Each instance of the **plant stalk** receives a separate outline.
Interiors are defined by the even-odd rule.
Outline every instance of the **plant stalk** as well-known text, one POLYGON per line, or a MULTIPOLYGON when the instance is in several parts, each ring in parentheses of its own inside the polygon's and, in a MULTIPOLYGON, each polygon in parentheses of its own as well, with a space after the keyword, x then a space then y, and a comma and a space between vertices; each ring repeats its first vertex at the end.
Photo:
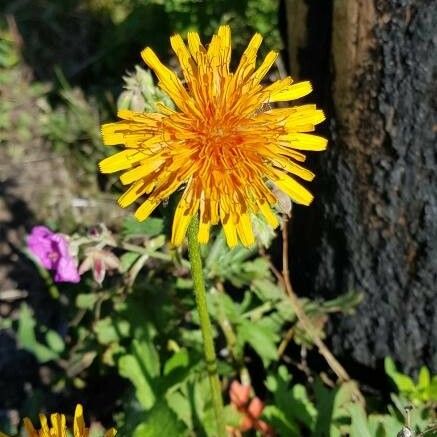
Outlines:
POLYGON ((204 355, 210 384, 213 405, 217 426, 217 437, 227 437, 223 410, 223 403, 217 365, 217 361, 214 346, 212 328, 207 307, 206 292, 199 244, 197 238, 199 224, 197 214, 192 220, 188 229, 188 249, 197 307, 203 340, 204 355))

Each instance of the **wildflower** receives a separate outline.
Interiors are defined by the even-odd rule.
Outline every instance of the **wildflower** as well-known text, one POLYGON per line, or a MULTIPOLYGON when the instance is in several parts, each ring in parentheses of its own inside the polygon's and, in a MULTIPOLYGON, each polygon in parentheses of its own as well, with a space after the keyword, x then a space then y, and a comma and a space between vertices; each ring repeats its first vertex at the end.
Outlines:
POLYGON ((75 259, 70 253, 68 243, 64 235, 53 232, 45 226, 34 226, 31 232, 27 239, 27 245, 29 250, 41 263, 46 269, 55 271, 54 282, 65 282, 76 283, 80 281, 80 276, 77 269, 77 264, 75 259))
POLYGON ((100 285, 101 285, 106 275, 106 270, 119 269, 120 267, 120 262, 118 258, 110 251, 93 247, 87 250, 85 254, 85 258, 81 264, 79 268, 79 272, 81 275, 90 269, 92 271, 94 280, 100 285))
POLYGON ((255 240, 250 218, 254 214, 261 215, 273 229, 278 225, 278 220, 272 209, 278 201, 272 190, 272 185, 286 193, 294 202, 309 205, 313 198, 310 192, 296 181, 295 176, 310 182, 315 175, 297 163, 305 161, 304 150, 320 151, 326 148, 327 140, 309 133, 326 117, 314 104, 282 108, 271 108, 270 103, 294 100, 309 94, 312 90, 310 82, 292 83, 292 79, 287 77, 264 87, 261 82, 275 62, 278 53, 271 51, 256 69, 256 57, 263 38, 258 34, 254 35, 234 72, 230 72, 231 36, 229 26, 221 26, 213 37, 208 47, 203 46, 197 33, 188 32, 188 48, 179 34, 171 37, 171 45, 179 60, 186 85, 168 68, 161 63, 152 49, 148 47, 141 53, 144 61, 157 75, 161 89, 169 95, 177 107, 177 112, 161 103, 157 104, 158 113, 143 113, 121 110, 117 114, 122 121, 103 125, 102 134, 105 145, 124 144, 125 149, 101 161, 100 168, 103 173, 124 172, 120 177, 121 183, 130 187, 119 199, 119 204, 125 208, 143 196, 148 196, 134 214, 139 221, 146 219, 159 204, 180 188, 184 190, 174 215, 171 241, 176 246, 182 243, 192 217, 200 211, 199 242, 206 243, 209 239, 211 225, 222 223, 228 245, 232 247, 240 242, 249 247, 255 240))
MULTIPOLYGON (((28 437, 65 437, 67 434, 66 420, 65 415, 57 413, 50 415, 50 426, 46 416, 41 414, 39 417, 40 418, 41 428, 40 430, 36 430, 28 418, 24 418, 24 426, 28 437)), ((88 437, 89 433, 89 429, 85 425, 82 406, 79 404, 76 406, 73 427, 73 433, 74 437, 88 437)), ((116 434, 116 430, 112 428, 105 432, 104 437, 114 437, 116 434)), ((2 435, 0 432, 0 437, 6 437, 8 436, 2 435)))
POLYGON ((230 431, 236 436, 241 435, 241 432, 245 432, 254 429, 260 431, 262 436, 273 436, 274 432, 267 423, 260 419, 264 408, 263 402, 257 397, 250 400, 250 386, 241 384, 237 381, 232 381, 230 388, 230 393, 231 405, 244 415, 238 428, 230 431))

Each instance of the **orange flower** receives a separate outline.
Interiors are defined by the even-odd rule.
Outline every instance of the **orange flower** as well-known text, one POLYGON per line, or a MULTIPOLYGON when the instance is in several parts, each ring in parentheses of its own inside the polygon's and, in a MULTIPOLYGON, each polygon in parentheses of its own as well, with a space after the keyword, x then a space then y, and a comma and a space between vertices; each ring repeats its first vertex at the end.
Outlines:
POLYGON ((131 187, 119 198, 119 204, 124 208, 143 196, 148 196, 134 214, 138 220, 145 220, 159 204, 181 187, 183 192, 174 216, 171 242, 176 246, 182 243, 192 217, 200 211, 199 242, 206 243, 209 239, 211 225, 222 223, 228 245, 232 247, 240 242, 247 247, 254 243, 251 214, 260 214, 274 229, 279 223, 272 209, 278 201, 272 190, 274 185, 290 196, 293 201, 307 206, 314 198, 294 177, 312 181, 314 174, 297 163, 306 160, 302 150, 320 151, 326 149, 327 141, 323 138, 308 133, 325 118, 323 112, 310 104, 285 108, 271 108, 269 104, 297 99, 310 93, 312 89, 310 82, 292 83, 290 76, 263 87, 261 82, 275 62, 278 53, 271 51, 257 68, 255 59, 263 38, 258 34, 254 34, 234 73, 230 71, 231 47, 231 34, 229 26, 221 26, 213 37, 208 47, 203 46, 197 33, 188 32, 188 48, 179 34, 171 37, 171 45, 179 60, 185 83, 180 80, 175 73, 161 63, 151 48, 146 48, 142 53, 143 60, 157 75, 160 87, 171 97, 179 110, 174 111, 162 104, 157 105, 158 113, 138 113, 121 109, 118 114, 122 121, 106 124, 101 128, 105 145, 125 144, 124 150, 99 162, 102 173, 124 172, 120 178, 121 182, 131 187))
POLYGON ((261 416, 264 409, 264 404, 257 396, 251 400, 250 399, 251 386, 241 384, 237 381, 233 381, 231 384, 229 393, 230 395, 231 403, 239 412, 243 414, 243 417, 239 426, 238 429, 230 429, 232 437, 241 435, 241 432, 245 432, 254 429, 260 431, 262 435, 267 437, 274 436, 274 431, 267 423, 260 419, 261 416))

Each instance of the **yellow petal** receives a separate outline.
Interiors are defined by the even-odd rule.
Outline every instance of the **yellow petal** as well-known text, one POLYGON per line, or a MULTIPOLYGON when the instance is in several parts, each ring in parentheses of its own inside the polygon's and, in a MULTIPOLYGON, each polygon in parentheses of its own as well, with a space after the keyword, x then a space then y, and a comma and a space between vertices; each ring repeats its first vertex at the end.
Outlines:
POLYGON ((251 247, 255 242, 255 240, 249 215, 247 213, 243 213, 239 215, 237 225, 236 227, 238 236, 245 247, 251 247))
POLYGON ((156 109, 159 111, 164 115, 171 115, 176 114, 176 111, 175 111, 167 106, 163 103, 161 102, 157 102, 156 105, 156 109))
POLYGON ((258 204, 261 212, 264 217, 269 225, 273 228, 276 228, 279 224, 279 222, 277 216, 275 215, 267 202, 261 202, 261 200, 258 204))
POLYGON ((200 217, 199 224, 198 239, 199 243, 204 244, 208 243, 210 234, 210 229, 212 221, 211 200, 205 197, 205 193, 202 193, 200 204, 200 217))
POLYGON ((159 204, 158 200, 154 198, 149 198, 137 209, 134 215, 137 220, 139 221, 143 221, 149 217, 149 216, 159 204))
POLYGON ((277 157, 273 159, 273 163, 283 170, 287 172, 292 173, 300 177, 305 180, 310 181, 314 180, 315 174, 309 170, 297 164, 290 160, 277 157))
POLYGON ((207 244, 209 240, 210 234, 211 222, 206 222, 200 221, 199 225, 198 238, 198 242, 202 244, 207 244))
POLYGON ((259 67, 255 72, 252 77, 255 83, 259 83, 265 76, 272 66, 276 60, 278 56, 278 53, 274 51, 270 51, 262 63, 259 67))
POLYGON ((23 422, 24 424, 25 429, 28 434, 28 437, 38 437, 38 433, 33 426, 32 422, 28 418, 24 418, 23 422))
POLYGON ((293 81, 290 76, 287 76, 286 78, 280 79, 265 87, 263 91, 269 93, 272 95, 276 93, 278 93, 285 89, 290 85, 291 85, 293 81))
POLYGON ((125 208, 130 205, 143 195, 150 192, 151 190, 150 184, 145 183, 141 180, 135 183, 124 193, 120 196, 118 200, 118 204, 123 208, 125 208))
POLYGON ((99 165, 101 173, 111 173, 116 172, 122 170, 129 169, 134 164, 146 158, 144 152, 133 149, 127 149, 129 150, 124 150, 106 158, 100 161, 99 165))
POLYGON ((120 180, 123 185, 131 184, 139 179, 143 178, 156 170, 166 161, 162 159, 157 158, 151 158, 146 160, 142 162, 136 167, 124 173, 120 176, 120 180))
POLYGON ((289 143, 289 147, 300 150, 322 151, 326 149, 328 141, 322 137, 310 134, 300 133, 291 133, 280 137, 280 141, 289 143))
POLYGON ((187 48, 182 38, 178 33, 170 38, 170 42, 173 50, 177 56, 183 72, 185 78, 188 82, 191 81, 193 75, 193 71, 191 63, 190 64, 191 57, 190 53, 187 48))
POLYGON ((82 405, 78 404, 76 407, 74 417, 73 432, 74 430, 74 437, 80 437, 85 436, 85 425, 82 405))
POLYGON ((207 55, 211 69, 215 69, 220 63, 220 41, 217 35, 215 34, 214 34, 208 47, 207 54, 207 55))
POLYGON ((171 241, 174 246, 180 246, 183 242, 187 229, 194 215, 196 214, 199 207, 200 198, 194 189, 192 182, 189 182, 186 187, 176 209, 174 216, 172 230, 172 236, 171 241))
POLYGON ((281 174, 278 180, 274 180, 274 184, 288 195, 289 195, 294 202, 299 204, 308 205, 313 201, 313 195, 306 189, 292 178, 285 174, 281 174))
POLYGON ((56 437, 67 437, 66 430, 66 420, 65 415, 62 415, 58 413, 53 413, 55 414, 51 414, 51 416, 52 434, 56 437))
POLYGON ((162 64, 152 49, 148 47, 141 52, 141 55, 146 64, 155 72, 160 82, 159 84, 162 88, 172 99, 176 104, 176 105, 182 109, 186 106, 186 101, 189 100, 189 96, 176 75, 176 74, 162 64))
POLYGON ((199 34, 195 32, 188 32, 187 38, 188 40, 188 44, 189 50, 193 58, 197 60, 199 52, 203 51, 205 50, 200 40, 199 34))
POLYGON ((262 36, 257 32, 252 38, 242 56, 239 64, 235 73, 235 75, 237 78, 240 74, 243 78, 249 74, 254 70, 256 62, 256 58, 258 50, 263 40, 262 36))
POLYGON ((109 124, 104 124, 101 129, 101 133, 103 140, 104 145, 115 145, 122 144, 124 139, 124 135, 122 133, 116 132, 115 133, 116 126, 117 128, 117 123, 107 123, 109 124))
POLYGON ((320 123, 325 120, 325 116, 322 110, 299 110, 300 108, 298 106, 297 111, 288 116, 285 124, 285 128, 290 131, 299 131, 300 125, 306 125, 310 124, 315 125, 320 123))
POLYGON ((193 216, 186 210, 177 209, 175 213, 173 221, 173 225, 172 236, 171 241, 174 246, 179 246, 182 244, 186 234, 187 229, 191 221, 193 216))
MULTIPOLYGON (((137 112, 126 109, 120 109, 117 113, 118 117, 124 120, 132 121, 143 124, 140 127, 155 126, 157 122, 163 118, 162 114, 156 113, 151 113, 137 112)), ((130 128, 132 125, 127 124, 130 128)), ((124 122, 118 122, 121 124, 124 122)))
POLYGON ((304 162, 306 161, 306 156, 300 152, 292 148, 291 144, 287 143, 281 143, 284 145, 279 146, 278 152, 279 154, 287 156, 295 160, 295 161, 304 162))
POLYGON ((113 428, 109 429, 109 430, 105 432, 104 437, 114 437, 116 435, 117 431, 113 428))
POLYGON ((223 201, 220 206, 220 217, 224 232, 227 243, 230 248, 235 247, 238 243, 237 232, 235 224, 229 212, 226 212, 226 208, 223 201))
POLYGON ((40 414, 39 417, 41 425, 41 430, 43 433, 44 437, 45 437, 45 433, 48 436, 50 436, 50 430, 49 428, 47 419, 45 415, 40 414))
POLYGON ((231 54, 230 27, 225 25, 219 27, 217 34, 214 34, 208 47, 207 54, 210 64, 211 70, 220 66, 227 67, 229 63, 231 54))
POLYGON ((220 64, 225 72, 229 73, 229 66, 231 58, 231 50, 232 52, 231 43, 231 31, 230 26, 224 25, 219 27, 217 34, 220 42, 220 64))
POLYGON ((298 99, 302 97, 311 93, 312 89, 311 83, 309 81, 305 81, 291 85, 290 85, 277 92, 271 94, 269 101, 272 102, 286 101, 298 99))

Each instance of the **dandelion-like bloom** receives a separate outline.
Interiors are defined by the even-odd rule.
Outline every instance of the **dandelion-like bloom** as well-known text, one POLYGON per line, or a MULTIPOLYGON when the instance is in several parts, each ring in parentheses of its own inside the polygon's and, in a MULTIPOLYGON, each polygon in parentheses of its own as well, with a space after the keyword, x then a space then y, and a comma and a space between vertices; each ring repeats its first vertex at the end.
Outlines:
MULTIPOLYGON (((39 415, 41 425, 41 429, 36 430, 28 418, 24 418, 24 426, 27 433, 28 437, 67 437, 68 433, 67 432, 66 420, 65 415, 57 413, 50 415, 50 425, 45 415, 39 415)), ((79 403, 76 407, 75 412, 73 428, 73 437, 89 437, 89 430, 85 425, 82 406, 79 403)), ((114 437, 116 434, 116 430, 112 428, 104 433, 104 437, 114 437)), ((8 437, 0 433, 0 437, 8 437)))
POLYGON ((134 214, 139 221, 146 219, 158 205, 182 186, 183 192, 174 216, 171 242, 176 246, 182 243, 192 217, 200 212, 198 241, 205 244, 209 239, 211 225, 222 223, 228 245, 232 247, 240 242, 247 247, 254 243, 251 214, 261 215, 274 229, 279 223, 272 209, 278 201, 272 190, 275 186, 290 196, 294 202, 306 205, 311 203, 314 196, 294 178, 312 181, 314 174, 297 163, 305 161, 304 150, 320 151, 326 148, 327 140, 309 133, 325 118, 323 112, 311 104, 284 108, 271 108, 270 103, 294 100, 309 94, 312 90, 310 82, 292 83, 290 76, 263 87, 261 82, 274 63, 278 54, 272 50, 257 68, 255 59, 263 38, 258 34, 254 35, 234 72, 230 72, 231 36, 229 26, 221 26, 213 37, 208 47, 203 46, 197 33, 188 32, 188 48, 179 34, 171 37, 171 45, 179 61, 185 81, 181 81, 175 73, 161 63, 151 48, 146 48, 142 53, 143 60, 155 73, 159 80, 159 86, 172 98, 178 110, 173 110, 161 104, 157 105, 158 113, 138 113, 121 109, 118 114, 122 121, 103 125, 102 130, 105 145, 125 144, 124 150, 101 161, 100 168, 103 173, 125 171, 120 178, 122 183, 131 187, 119 198, 119 204, 125 208, 143 196, 148 196, 134 214))

